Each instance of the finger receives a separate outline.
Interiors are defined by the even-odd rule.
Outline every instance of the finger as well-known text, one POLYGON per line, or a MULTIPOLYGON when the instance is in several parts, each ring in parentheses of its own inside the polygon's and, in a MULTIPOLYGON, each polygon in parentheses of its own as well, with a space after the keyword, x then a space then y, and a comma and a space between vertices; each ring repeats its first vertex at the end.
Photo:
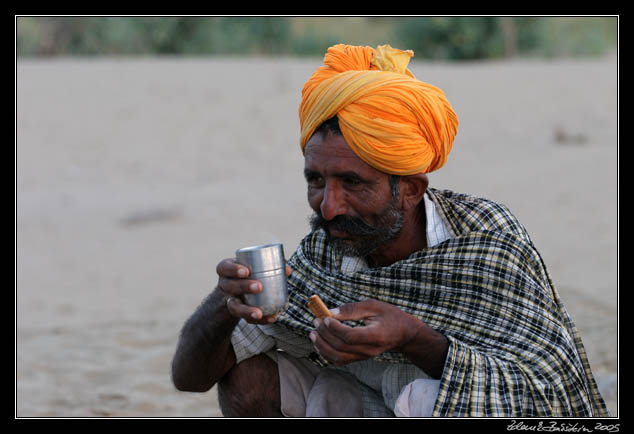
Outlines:
POLYGON ((266 323, 273 323, 277 321, 279 314, 273 314, 275 315, 265 316, 261 319, 266 323))
POLYGON ((236 317, 245 319, 247 322, 256 323, 260 323, 264 324, 268 322, 267 317, 264 317, 261 310, 259 308, 250 306, 244 303, 239 299, 235 297, 228 297, 226 301, 227 309, 229 310, 230 314, 236 317))
POLYGON ((318 333, 333 346, 336 350, 366 355, 373 353, 377 346, 382 345, 382 341, 379 336, 377 327, 373 325, 367 326, 350 327, 333 318, 325 318, 317 328, 318 333))
POLYGON ((309 336, 313 344, 316 351, 325 359, 333 363, 341 365, 349 363, 354 361, 361 360, 360 356, 353 354, 344 353, 336 349, 320 334, 316 331, 311 332, 309 336))
POLYGON ((349 321, 362 320, 371 318, 377 315, 379 306, 375 300, 360 301, 362 302, 349 303, 341 305, 336 308, 331 310, 334 318, 341 321, 347 320, 349 321))
POLYGON ((315 320, 316 329, 313 333, 313 341, 317 350, 324 358, 337 364, 345 364, 353 361, 364 360, 375 356, 381 353, 380 349, 375 346, 372 342, 368 344, 362 343, 349 339, 346 332, 332 331, 341 325, 341 330, 352 330, 352 328, 346 326, 331 318, 327 318, 323 320, 315 320))
POLYGON ((245 278, 249 276, 250 272, 249 268, 246 266, 238 263, 232 258, 221 260, 221 262, 217 264, 216 271, 219 276, 230 278, 245 278))
POLYGON ((286 267, 286 271, 285 269, 287 277, 292 273, 292 269, 287 264, 286 267))
POLYGON ((262 284, 259 280, 244 279, 240 279, 220 277, 219 279, 218 286, 222 291, 229 295, 237 297, 241 297, 242 295, 251 293, 256 294, 262 292, 262 284))
MULTIPOLYGON (((344 339, 343 339, 335 333, 332 333, 328 326, 326 324, 326 319, 316 319, 312 322, 315 326, 315 331, 317 335, 322 341, 326 343, 335 350, 340 351, 346 351, 346 343, 344 339)), ((337 321, 332 321, 328 318, 328 323, 339 322, 337 321)))
POLYGON ((342 365, 358 361, 372 358, 380 354, 380 350, 372 346, 366 346, 350 345, 329 337, 326 333, 315 330, 309 336, 312 341, 317 352, 325 359, 338 365, 342 365))

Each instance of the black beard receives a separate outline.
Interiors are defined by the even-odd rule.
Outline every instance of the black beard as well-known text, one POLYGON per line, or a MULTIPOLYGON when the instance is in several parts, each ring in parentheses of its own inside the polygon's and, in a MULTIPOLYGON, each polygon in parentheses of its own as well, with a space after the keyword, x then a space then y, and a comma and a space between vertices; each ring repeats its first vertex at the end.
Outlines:
POLYGON ((392 200, 385 210, 378 214, 376 220, 376 226, 370 225, 359 218, 342 215, 336 217, 331 220, 325 220, 319 211, 315 212, 310 218, 309 222, 313 230, 323 229, 331 246, 340 254, 346 256, 365 257, 374 252, 386 243, 394 239, 400 232, 403 226, 403 211, 397 206, 396 201, 392 200), (329 228, 349 234, 353 239, 332 238, 330 234, 329 228))

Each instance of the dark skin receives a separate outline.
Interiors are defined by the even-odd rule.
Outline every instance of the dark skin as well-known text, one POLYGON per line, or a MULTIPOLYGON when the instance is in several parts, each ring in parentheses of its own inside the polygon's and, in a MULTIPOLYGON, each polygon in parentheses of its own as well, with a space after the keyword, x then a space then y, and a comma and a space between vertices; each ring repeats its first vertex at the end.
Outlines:
MULTIPOLYGON (((315 321, 315 330, 309 335, 316 349, 325 359, 340 365, 371 358, 390 350, 400 351, 417 366, 434 378, 441 377, 449 343, 446 338, 415 317, 392 305, 374 300, 343 305, 333 310, 334 317, 315 321), (364 326, 353 328, 341 323, 345 320, 363 320, 364 326)), ((374 224, 373 219, 391 198, 388 176, 365 163, 350 149, 342 135, 333 134, 315 134, 307 144, 305 151, 305 173, 308 184, 308 200, 312 210, 319 211, 327 221, 339 215, 344 215, 361 218, 369 224, 374 224)), ((375 266, 387 266, 406 258, 412 253, 426 247, 426 235, 424 225, 420 224, 419 205, 428 186, 428 178, 423 174, 401 177, 400 184, 399 206, 404 212, 403 229, 396 237, 369 255, 368 262, 375 266)), ((330 233, 331 237, 355 240, 350 235, 343 233, 330 233)))
MULTIPOLYGON (((192 392, 205 392, 210 389, 236 365, 236 357, 230 342, 231 333, 241 318, 252 324, 266 324, 274 322, 278 316, 263 316, 261 309, 244 304, 242 298, 245 293, 257 293, 262 291, 262 285, 259 281, 249 279, 249 268, 239 264, 233 259, 225 259, 218 264, 216 269, 219 279, 217 287, 201 304, 183 327, 172 363, 172 379, 177 389, 192 392)), ((286 272, 290 276, 291 270, 287 265, 286 272)))
MULTIPOLYGON (((276 316, 265 317, 258 308, 247 306, 243 301, 243 294, 260 292, 262 288, 260 281, 249 279, 249 270, 232 259, 225 259, 218 264, 216 270, 219 278, 217 287, 203 302, 184 325, 172 364, 172 379, 178 390, 202 392, 209 390, 221 379, 235 377, 236 357, 230 342, 231 332, 241 318, 252 324, 268 324, 276 321, 276 316)), ((341 365, 374 357, 388 350, 400 351, 419 367, 431 376, 437 378, 441 376, 448 349, 448 339, 415 317, 392 305, 374 300, 343 305, 333 310, 334 317, 321 321, 315 320, 315 329, 310 335, 316 350, 329 361, 341 365), (341 323, 345 320, 363 320, 363 326, 353 328, 341 323)), ((316 133, 305 147, 305 173, 308 184, 308 200, 312 210, 319 210, 326 221, 341 215, 357 217, 372 225, 391 197, 388 175, 369 166, 353 153, 341 135, 316 133)), ((407 257, 412 253, 426 247, 426 236, 418 210, 428 184, 428 178, 423 174, 402 177, 400 181, 398 203, 403 212, 403 229, 397 236, 369 255, 368 262, 375 266, 386 266, 407 257)), ((344 238, 354 242, 354 237, 344 233, 330 233, 332 237, 344 238)), ((274 369, 267 367, 273 376, 278 375, 274 369)), ((287 275, 292 271, 287 266, 287 275)))

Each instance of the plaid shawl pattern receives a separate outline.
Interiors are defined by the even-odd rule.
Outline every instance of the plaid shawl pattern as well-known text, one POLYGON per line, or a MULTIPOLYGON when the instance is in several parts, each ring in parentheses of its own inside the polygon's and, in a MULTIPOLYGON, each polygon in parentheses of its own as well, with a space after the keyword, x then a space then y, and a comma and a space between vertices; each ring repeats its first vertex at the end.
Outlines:
MULTIPOLYGON (((289 279, 289 307, 277 322, 304 337, 313 329, 313 317, 306 305, 311 294, 318 294, 330 308, 346 303, 374 299, 392 304, 415 316, 448 338, 450 345, 433 414, 437 416, 519 416, 530 417, 567 416, 571 417, 608 416, 607 410, 591 372, 583 345, 576 329, 561 302, 543 262, 525 230, 506 207, 488 200, 444 190, 427 189, 453 238, 434 247, 424 249, 393 265, 349 274, 339 273, 342 258, 328 246, 323 230, 307 235, 288 262, 293 271, 289 279)), ((377 357, 379 361, 410 363, 401 353, 387 352, 377 357)), ((323 367, 328 363, 315 353, 310 358, 323 367)))

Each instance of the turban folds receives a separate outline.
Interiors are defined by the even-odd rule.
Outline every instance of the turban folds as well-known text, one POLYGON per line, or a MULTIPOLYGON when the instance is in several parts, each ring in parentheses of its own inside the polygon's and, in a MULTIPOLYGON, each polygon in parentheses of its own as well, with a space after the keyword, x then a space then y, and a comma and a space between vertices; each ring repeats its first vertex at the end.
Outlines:
POLYGON ((457 130, 458 118, 440 88, 417 80, 407 67, 413 52, 394 49, 387 45, 374 48, 340 44, 329 48, 324 58, 324 66, 318 68, 304 85, 299 111, 301 132, 300 143, 303 152, 307 143, 317 128, 325 121, 336 115, 344 138, 355 154, 372 167, 389 174, 406 175, 431 172, 443 166, 447 160, 457 130))

